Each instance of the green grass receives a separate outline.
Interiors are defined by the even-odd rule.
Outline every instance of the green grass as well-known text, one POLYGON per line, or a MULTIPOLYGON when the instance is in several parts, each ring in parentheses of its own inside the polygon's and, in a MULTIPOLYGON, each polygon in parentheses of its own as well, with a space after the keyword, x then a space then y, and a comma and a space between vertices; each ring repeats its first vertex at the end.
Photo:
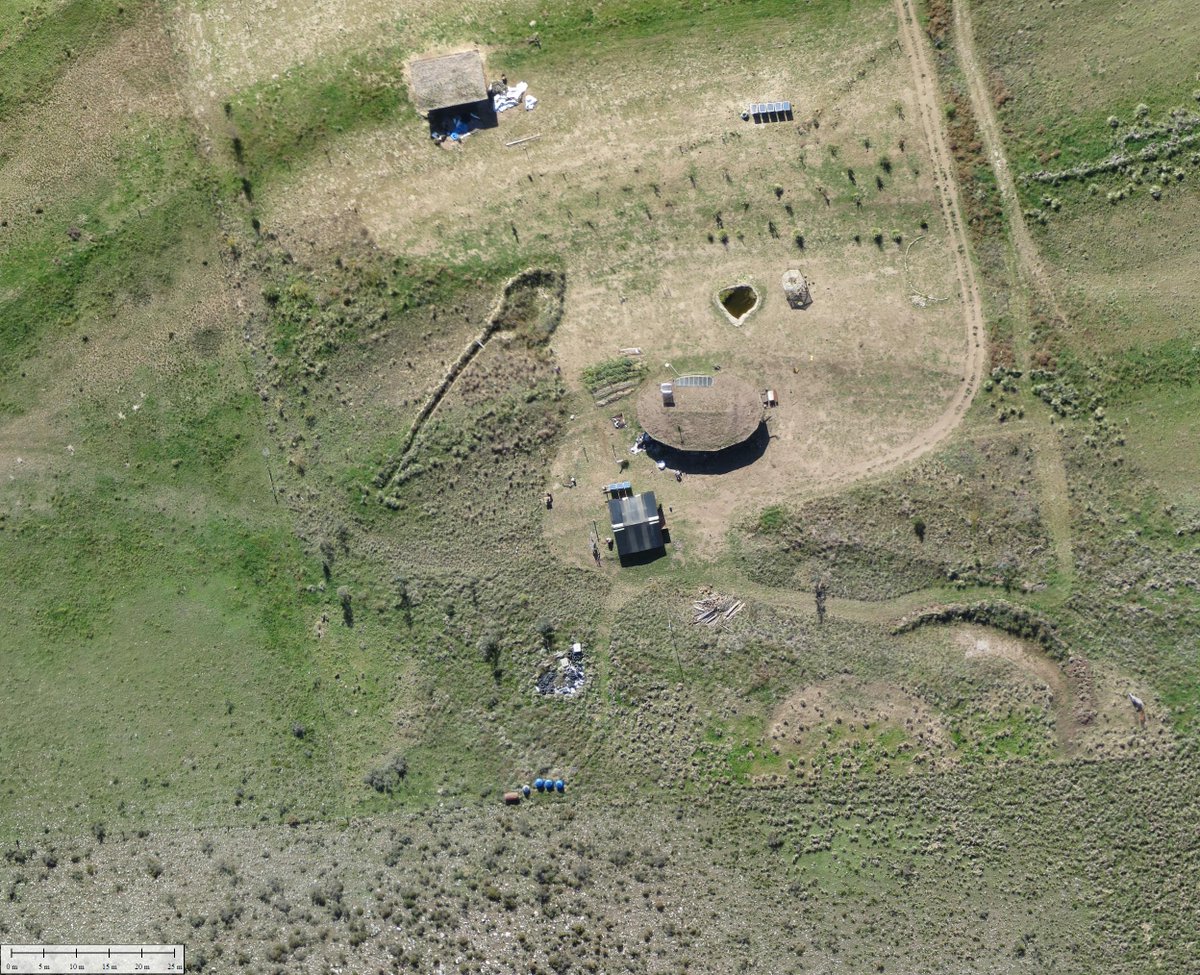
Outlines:
POLYGON ((354 349, 367 331, 384 327, 404 330, 407 311, 446 306, 471 288, 494 288, 537 259, 508 248, 488 258, 466 257, 452 263, 437 263, 393 257, 382 251, 367 247, 349 252, 344 260, 316 275, 297 269, 278 253, 271 253, 263 277, 262 294, 269 308, 269 331, 275 351, 290 378, 303 374, 317 375, 344 349, 354 349))
POLYGON ((348 131, 394 119, 405 119, 416 124, 416 114, 408 100, 402 73, 404 50, 385 47, 291 67, 277 79, 263 82, 237 93, 225 105, 231 129, 229 150, 249 181, 250 196, 256 184, 302 165, 312 154, 348 131))
POLYGON ((800 20, 806 30, 830 29, 845 23, 846 19, 869 5, 854 0, 711 0, 621 0, 600 4, 587 0, 568 0, 550 11, 531 6, 529 10, 537 26, 528 27, 529 17, 514 16, 495 26, 496 36, 488 41, 506 46, 498 55, 499 65, 512 71, 543 57, 552 59, 569 56, 582 48, 590 53, 605 46, 626 44, 644 39, 678 38, 681 33, 737 31, 772 20, 800 20), (542 39, 540 49, 524 42, 536 32, 542 39))
POLYGON ((189 519, 149 510, 126 492, 131 486, 102 478, 88 494, 70 490, 56 497, 53 514, 14 517, 0 535, 0 556, 23 585, 5 602, 3 625, 9 636, 2 707, 7 716, 5 785, 0 817, 8 824, 58 808, 73 815, 116 820, 121 816, 202 819, 233 814, 237 790, 278 802, 314 791, 326 741, 310 689, 314 669, 303 636, 307 626, 299 586, 313 579, 278 513, 256 524, 218 514, 189 519), (313 759, 288 731, 297 720, 310 726, 313 759), (59 746, 48 762, 45 749, 50 742, 59 746))
POLYGON ((762 510, 758 517, 758 532, 766 534, 777 534, 785 530, 789 525, 791 520, 787 509, 780 505, 770 505, 762 510))
POLYGON ((1018 154, 1014 160, 1018 172, 1026 167, 1036 152, 1062 151, 1051 167, 1091 158, 1104 151, 1111 136, 1105 121, 1110 114, 1130 123, 1136 106, 1145 103, 1154 118, 1180 102, 1189 101, 1195 87, 1194 70, 1188 63, 1183 42, 1194 12, 1187 0, 1164 0, 1156 5, 1153 19, 1122 9, 1119 0, 1096 0, 1082 10, 1046 6, 1034 7, 988 2, 973 4, 973 20, 981 53, 986 63, 1002 78, 1013 96, 1003 110, 1018 154), (1067 48, 1060 43, 1063 29, 1070 28, 1074 42, 1067 48), (1109 56, 1114 50, 1124 51, 1127 58, 1116 65, 1109 56))
POLYGON ((585 386, 593 393, 605 387, 641 378, 646 373, 644 364, 629 358, 617 358, 604 361, 583 369, 582 380, 585 386))
POLYGON ((1044 757, 1053 746, 1044 721, 1040 720, 1040 711, 1015 711, 1006 715, 994 716, 970 715, 950 723, 950 736, 962 760, 966 762, 987 762, 1044 757))
POLYGON ((1200 388, 1194 385, 1176 386, 1172 384, 1144 391, 1140 395, 1121 404, 1115 414, 1120 422, 1128 421, 1126 428, 1129 441, 1137 444, 1136 463, 1139 470, 1155 483, 1169 501, 1182 507, 1188 515, 1200 519, 1200 456, 1192 448, 1200 434, 1200 388))
POLYGON ((59 200, 43 214, 34 214, 7 230, 9 237, 0 271, 0 376, 9 376, 46 341, 74 334, 80 322, 114 314, 119 308, 146 303, 153 295, 167 289, 192 239, 216 237, 217 227, 211 208, 214 188, 195 156, 194 136, 186 127, 142 130, 124 140, 117 153, 119 176, 99 176, 97 185, 82 187, 78 197, 59 200))
POLYGON ((71 0, 41 17, 36 5, 11 3, 0 17, 0 120, 12 119, 23 107, 44 97, 73 62, 91 50, 101 46, 121 29, 134 23, 142 9, 151 6, 144 0, 71 0), (13 12, 23 18, 19 25, 13 12))

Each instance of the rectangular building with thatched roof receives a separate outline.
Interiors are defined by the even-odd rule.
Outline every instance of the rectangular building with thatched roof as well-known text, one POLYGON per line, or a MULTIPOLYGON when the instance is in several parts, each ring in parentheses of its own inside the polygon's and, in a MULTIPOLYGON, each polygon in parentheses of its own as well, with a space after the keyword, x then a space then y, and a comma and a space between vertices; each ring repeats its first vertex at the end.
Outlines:
POLYGON ((479 51, 472 50, 457 53, 415 60, 409 63, 409 73, 415 107, 420 113, 425 114, 441 109, 480 102, 488 98, 482 57, 479 51))

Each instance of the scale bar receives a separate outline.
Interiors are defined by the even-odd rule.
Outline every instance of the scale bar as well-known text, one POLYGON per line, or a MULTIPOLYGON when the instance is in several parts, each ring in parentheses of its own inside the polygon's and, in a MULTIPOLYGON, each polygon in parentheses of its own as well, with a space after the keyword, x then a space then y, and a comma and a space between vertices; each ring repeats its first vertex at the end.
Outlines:
POLYGON ((99 945, 89 944, 53 945, 1 944, 0 949, 0 975, 89 975, 94 972, 109 975, 173 975, 186 971, 185 945, 119 944, 99 945))

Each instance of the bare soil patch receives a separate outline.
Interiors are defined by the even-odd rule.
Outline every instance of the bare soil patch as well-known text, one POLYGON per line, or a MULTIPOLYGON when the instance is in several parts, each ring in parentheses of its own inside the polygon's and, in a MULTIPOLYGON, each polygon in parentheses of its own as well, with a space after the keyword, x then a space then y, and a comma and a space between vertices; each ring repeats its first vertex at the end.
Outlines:
POLYGON ((877 681, 862 682, 846 676, 807 686, 791 694, 774 713, 768 725, 768 735, 773 742, 795 746, 806 752, 814 750, 832 733, 840 740, 862 741, 881 738, 888 732, 896 733, 903 741, 902 748, 922 761, 945 757, 951 751, 951 743, 941 718, 926 701, 894 684, 877 681))

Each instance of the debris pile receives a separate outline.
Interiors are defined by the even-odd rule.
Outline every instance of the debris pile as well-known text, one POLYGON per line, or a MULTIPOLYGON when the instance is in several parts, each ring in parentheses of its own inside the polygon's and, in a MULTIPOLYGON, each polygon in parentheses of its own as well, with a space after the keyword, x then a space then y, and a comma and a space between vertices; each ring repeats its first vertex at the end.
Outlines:
POLYGON ((443 127, 431 128, 431 139, 440 146, 444 146, 448 139, 452 144, 460 143, 481 127, 483 121, 478 114, 471 112, 464 116, 454 116, 443 124, 445 131, 441 131, 443 127))
POLYGON ((494 112, 501 113, 522 103, 526 111, 532 111, 538 102, 537 98, 528 92, 528 83, 523 81, 510 88, 503 82, 493 85, 490 90, 492 95, 494 112))
POLYGON ((735 597, 714 593, 698 600, 693 603, 694 615, 693 624, 717 625, 732 618, 744 608, 746 602, 735 597))
POLYGON ((556 663, 545 670, 535 683, 539 695, 573 697, 581 691, 586 681, 586 675, 583 663, 583 649, 581 643, 575 641, 570 651, 557 656, 556 663))

